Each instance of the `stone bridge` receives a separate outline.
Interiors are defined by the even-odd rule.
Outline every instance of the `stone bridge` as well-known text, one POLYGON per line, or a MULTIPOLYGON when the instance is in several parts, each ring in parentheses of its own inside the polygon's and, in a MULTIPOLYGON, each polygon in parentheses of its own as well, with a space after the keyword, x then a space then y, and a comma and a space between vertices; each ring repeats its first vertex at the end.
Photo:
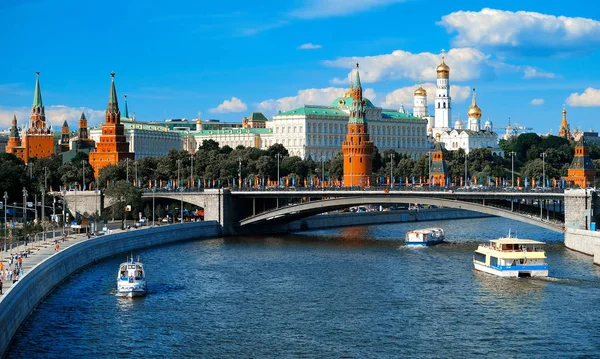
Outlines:
MULTIPOLYGON (((565 226, 572 228, 589 228, 594 220, 594 202, 592 196, 596 192, 585 190, 573 190, 564 192, 520 192, 437 190, 428 191, 424 190, 308 190, 304 189, 288 190, 252 190, 206 189, 202 191, 145 191, 143 197, 146 201, 165 199, 180 201, 204 208, 206 220, 217 220, 221 225, 224 235, 252 231, 265 225, 275 225, 289 222, 317 214, 360 205, 386 205, 416 203, 475 211, 520 221, 555 231, 564 231, 565 226)), ((111 204, 102 194, 91 191, 72 191, 65 194, 67 205, 72 213, 94 213, 97 205, 99 211, 111 204)))

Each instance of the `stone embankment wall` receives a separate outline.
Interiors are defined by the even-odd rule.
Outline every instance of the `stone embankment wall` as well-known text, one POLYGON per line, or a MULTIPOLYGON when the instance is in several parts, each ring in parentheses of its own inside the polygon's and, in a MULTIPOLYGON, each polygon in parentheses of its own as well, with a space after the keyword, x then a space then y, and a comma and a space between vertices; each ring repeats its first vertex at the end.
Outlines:
POLYGON ((122 232, 95 238, 74 244, 41 262, 33 268, 5 293, 0 302, 0 357, 5 352, 18 328, 29 314, 48 293, 72 273, 94 262, 110 256, 152 246, 206 237, 216 237, 220 235, 220 227, 217 221, 206 221, 204 222, 188 223, 122 232))
POLYGON ((476 218, 489 217, 489 215, 481 213, 458 209, 444 208, 436 209, 406 210, 375 212, 347 213, 335 213, 318 215, 297 221, 292 222, 286 226, 288 231, 296 231, 327 228, 392 223, 442 220, 453 219, 476 218))
POLYGON ((593 256, 594 263, 600 265, 600 232, 579 229, 567 228, 565 232, 565 246, 570 249, 589 255, 593 256))

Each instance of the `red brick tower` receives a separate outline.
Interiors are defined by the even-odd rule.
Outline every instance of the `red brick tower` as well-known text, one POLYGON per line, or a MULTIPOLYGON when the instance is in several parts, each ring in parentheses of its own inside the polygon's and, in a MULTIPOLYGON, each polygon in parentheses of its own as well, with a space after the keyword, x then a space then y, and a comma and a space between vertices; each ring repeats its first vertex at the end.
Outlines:
POLYGON ((594 185, 596 170, 589 156, 589 149, 586 144, 583 135, 576 145, 574 158, 568 170, 568 175, 567 180, 570 184, 584 188, 589 187, 594 185))
POLYGON ((434 151, 432 155, 431 172, 430 174, 431 180, 435 186, 446 186, 448 175, 448 170, 446 162, 443 156, 443 152, 440 143, 436 141, 434 151))
POLYGON ((13 118, 8 141, 6 148, 6 153, 11 153, 22 159, 23 159, 24 155, 24 148, 22 145, 21 139, 19 135, 19 131, 17 126, 17 122, 16 115, 13 115, 13 118))
POLYGON ((346 140, 342 143, 342 148, 344 155, 344 163, 343 170, 345 187, 364 186, 370 185, 370 180, 372 173, 372 161, 374 145, 370 140, 367 123, 365 119, 365 113, 366 101, 363 100, 362 93, 362 88, 359 74, 358 63, 351 86, 350 92, 353 98, 352 107, 350 111, 348 126, 348 132, 346 136, 346 140))
POLYGON ((65 120, 62 127, 61 132, 61 138, 59 144, 60 151, 63 152, 69 151, 70 130, 67 121, 65 120))
POLYGON ((117 164, 118 162, 127 158, 134 159, 134 154, 129 151, 129 145, 124 134, 124 127, 120 122, 121 115, 118 105, 116 91, 114 83, 114 71, 111 74, 111 85, 109 99, 105 117, 106 121, 101 126, 102 130, 102 134, 94 152, 91 152, 89 156, 90 165, 94 168, 94 174, 97 179, 100 169, 108 165, 117 164))
POLYGON ((39 81, 39 72, 36 72, 36 84, 30 120, 30 126, 26 131, 23 137, 24 152, 23 159, 27 163, 31 157, 41 158, 51 156, 54 152, 54 136, 51 130, 47 125, 45 117, 45 109, 43 105, 41 91, 39 81))

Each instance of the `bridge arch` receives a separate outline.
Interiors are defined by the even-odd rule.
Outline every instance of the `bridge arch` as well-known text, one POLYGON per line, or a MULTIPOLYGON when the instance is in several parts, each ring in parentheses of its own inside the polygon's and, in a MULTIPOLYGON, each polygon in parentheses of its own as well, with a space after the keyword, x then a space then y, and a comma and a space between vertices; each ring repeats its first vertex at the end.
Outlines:
POLYGON ((476 203, 450 199, 419 197, 397 197, 389 196, 369 197, 357 196, 355 197, 348 197, 314 201, 291 205, 271 210, 240 220, 238 225, 242 227, 257 225, 286 223, 318 214, 330 211, 351 207, 370 204, 377 205, 388 205, 412 203, 424 204, 473 211, 506 218, 530 224, 554 231, 559 232, 564 232, 564 227, 560 224, 555 222, 544 220, 534 216, 520 213, 476 203))

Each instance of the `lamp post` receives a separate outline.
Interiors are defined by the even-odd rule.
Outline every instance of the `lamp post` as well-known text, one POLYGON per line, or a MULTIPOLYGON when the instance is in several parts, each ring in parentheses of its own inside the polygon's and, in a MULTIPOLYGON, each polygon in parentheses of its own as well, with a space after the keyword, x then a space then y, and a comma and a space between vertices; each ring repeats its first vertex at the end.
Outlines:
POLYGON ((152 188, 152 204, 153 202, 152 211, 152 227, 154 227, 155 223, 155 196, 156 184, 156 180, 154 181, 154 185, 152 188))
POLYGON ((138 174, 137 165, 137 161, 134 160, 135 177, 135 185, 137 188, 138 184, 138 174))
POLYGON ((181 160, 179 159, 177 160, 178 168, 178 172, 177 191, 178 189, 181 193, 180 218, 180 223, 183 223, 183 192, 180 187, 180 176, 181 160))
POLYGON ((97 184, 96 182, 95 195, 95 206, 94 225, 94 232, 95 234, 98 230, 98 199, 99 189, 97 184))
POLYGON ((280 153, 278 153, 276 154, 277 160, 277 178, 278 188, 280 188, 281 187, 280 174, 279 168, 280 158, 283 157, 280 153))
POLYGON ((81 161, 82 165, 82 188, 81 186, 82 191, 85 190, 85 160, 83 160, 81 161))
POLYGON ((467 162, 468 156, 468 155, 465 151, 465 178, 464 176, 465 180, 465 187, 467 187, 467 182, 468 170, 467 165, 468 167, 468 160, 467 162))
POLYGON ((22 191, 23 195, 23 224, 27 223, 26 222, 26 202, 28 193, 25 187, 24 186, 22 191))
POLYGON ((390 153, 390 188, 393 188, 393 168, 394 154, 392 153, 390 153))
MULTIPOLYGON (((53 194, 53 201, 52 205, 53 211, 53 220, 56 221, 56 213, 55 208, 56 202, 56 198, 53 194)), ((55 228, 53 223, 51 226, 53 230, 53 234, 52 238, 55 239, 55 228)))
POLYGON ((239 156, 238 158, 238 187, 241 187, 241 170, 242 160, 239 156))
POLYGON ((63 205, 62 212, 62 231, 63 241, 66 235, 65 233, 66 223, 66 190, 63 190, 63 200, 62 207, 63 205))
POLYGON ((194 155, 192 154, 190 158, 191 163, 190 178, 190 183, 192 190, 194 187, 194 176, 193 178, 194 170, 194 155))
POLYGON ((514 157, 516 154, 513 150, 511 153, 510 151, 511 159, 511 185, 513 189, 514 187, 514 157))
POLYGON ((126 158, 126 181, 129 182, 129 158, 126 158))
POLYGON ((43 238, 44 243, 47 239, 46 234, 46 227, 45 206, 45 194, 47 186, 47 167, 44 167, 44 186, 42 192, 42 218, 43 238))
POLYGON ((321 157, 322 167, 322 177, 323 177, 321 181, 322 189, 324 189, 325 174, 324 169, 325 154, 322 153, 321 157))
POLYGON ((432 155, 431 151, 428 151, 428 186, 431 187, 431 173, 432 159, 432 155))
POLYGON ((6 253, 7 249, 7 212, 8 204, 7 199, 8 201, 8 195, 6 191, 5 190, 3 198, 4 200, 4 210, 5 208, 4 215, 4 250, 6 253))
POLYGON ((541 155, 543 162, 543 180, 542 187, 544 188, 546 185, 545 165, 545 159, 546 153, 544 152, 543 151, 541 155))

